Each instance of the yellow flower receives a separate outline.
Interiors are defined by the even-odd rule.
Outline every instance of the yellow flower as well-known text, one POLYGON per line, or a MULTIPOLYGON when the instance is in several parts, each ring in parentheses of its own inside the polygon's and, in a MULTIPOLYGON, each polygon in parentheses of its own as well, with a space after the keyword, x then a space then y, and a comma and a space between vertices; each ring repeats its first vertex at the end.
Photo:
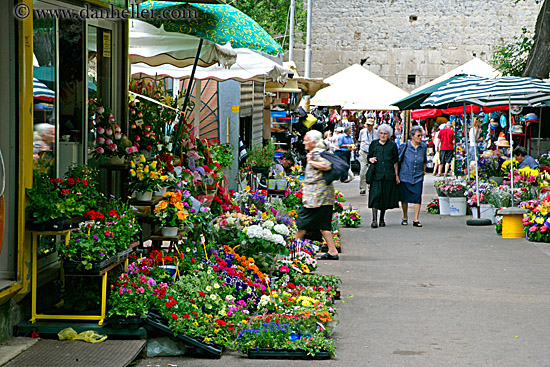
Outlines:
POLYGON ((151 169, 156 169, 157 165, 157 161, 152 161, 150 164, 151 169))
POLYGON ((144 176, 142 172, 138 172, 137 175, 138 180, 141 181, 144 179, 144 176))
POLYGON ((241 323, 243 324, 247 324, 247 320, 242 320, 241 323))
POLYGON ((144 173, 149 173, 150 170, 149 165, 146 165, 143 170, 144 173))
POLYGON ((131 168, 134 169, 136 168, 136 165, 134 161, 132 160, 130 163, 131 168))
POLYGON ((198 308, 195 304, 191 305, 196 309, 198 308))
POLYGON ((245 188, 246 191, 250 191, 251 189, 251 187, 247 185, 245 188))
POLYGON ((204 342, 208 343, 209 341, 210 343, 210 338, 206 337, 204 338, 204 342))
POLYGON ((196 322, 193 323, 194 326, 198 326, 198 323, 196 322))
POLYGON ((220 330, 219 329, 215 329, 214 331, 216 334, 219 333, 220 330))
POLYGON ((166 175, 161 175, 160 178, 163 182, 167 180, 168 178, 168 176, 166 175))
POLYGON ((544 222, 544 218, 542 217, 537 217, 535 221, 535 222, 539 224, 543 224, 544 222))
POLYGON ((179 202, 177 202, 173 205, 179 210, 182 210, 184 208, 183 203, 179 202))
POLYGON ((131 177, 135 177, 136 175, 136 171, 132 169, 128 172, 130 172, 131 177))
POLYGON ((182 221, 186 219, 188 215, 186 211, 184 210, 182 210, 177 212, 178 219, 182 221))

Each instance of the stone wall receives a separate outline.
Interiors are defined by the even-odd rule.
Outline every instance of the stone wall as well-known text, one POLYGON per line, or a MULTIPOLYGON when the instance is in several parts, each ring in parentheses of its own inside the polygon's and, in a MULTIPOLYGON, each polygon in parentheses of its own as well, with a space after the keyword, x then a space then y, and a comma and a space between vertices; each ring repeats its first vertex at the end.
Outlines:
MULTIPOLYGON (((311 76, 325 78, 355 63, 361 64, 361 60, 368 69, 405 90, 410 91, 461 65, 475 57, 490 63, 493 48, 502 41, 508 41, 521 34, 521 27, 533 30, 540 6, 533 0, 523 0, 514 5, 514 0, 313 0, 312 29, 312 55, 311 76), (408 75, 416 75, 414 85, 408 82, 408 75)), ((295 59, 300 74, 304 73, 304 44, 298 44, 295 48, 295 59)))

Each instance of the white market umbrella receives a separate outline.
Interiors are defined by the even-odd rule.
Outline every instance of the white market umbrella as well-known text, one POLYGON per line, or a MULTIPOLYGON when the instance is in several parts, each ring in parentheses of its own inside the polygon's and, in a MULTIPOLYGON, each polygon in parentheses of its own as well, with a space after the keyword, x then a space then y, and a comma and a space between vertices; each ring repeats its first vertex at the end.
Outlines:
MULTIPOLYGON (((236 63, 229 69, 223 67, 218 65, 213 65, 206 67, 197 67, 194 78, 199 80, 212 79, 219 81, 223 81, 231 79, 243 82, 254 80, 264 82, 266 79, 270 81, 285 83, 287 79, 289 70, 266 57, 248 49, 235 49, 237 56, 236 63)), ((131 65, 131 73, 134 78, 138 78, 164 76, 179 79, 186 79, 190 77, 192 70, 191 66, 182 68, 171 65, 163 65, 152 67, 143 63, 131 65)))
MULTIPOLYGON (((510 105, 508 122, 510 125, 511 119, 511 105, 526 106, 532 106, 544 102, 550 101, 550 83, 542 80, 524 77, 515 77, 509 76, 507 77, 492 79, 479 84, 455 99, 456 102, 463 102, 472 103, 483 106, 496 106, 506 104, 510 105)), ((511 198, 513 206, 513 160, 513 134, 509 125, 510 153, 511 187, 512 194, 511 198)))
MULTIPOLYGON (((152 66, 156 66, 164 64, 170 64, 179 67, 186 67, 192 65, 195 59, 200 40, 200 38, 185 34, 165 31, 163 25, 159 28, 145 22, 137 20, 130 21, 129 44, 129 59, 131 64, 140 63, 144 63, 152 66)), ((207 40, 203 40, 197 65, 204 67, 216 64, 229 67, 235 63, 237 55, 236 51, 232 49, 229 43, 223 46, 207 40)))

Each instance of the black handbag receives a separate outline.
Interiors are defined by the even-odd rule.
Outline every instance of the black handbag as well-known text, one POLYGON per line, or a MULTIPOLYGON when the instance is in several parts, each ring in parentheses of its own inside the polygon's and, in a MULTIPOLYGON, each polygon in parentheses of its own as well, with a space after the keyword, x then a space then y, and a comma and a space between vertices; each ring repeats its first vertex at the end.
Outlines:
POLYGON ((367 184, 370 185, 373 183, 375 174, 375 164, 370 163, 366 173, 365 178, 367 184))
POLYGON ((334 181, 340 178, 343 174, 349 170, 349 165, 342 159, 334 154, 327 151, 320 152, 321 157, 327 159, 331 164, 331 169, 327 171, 322 171, 327 185, 331 184, 334 181))

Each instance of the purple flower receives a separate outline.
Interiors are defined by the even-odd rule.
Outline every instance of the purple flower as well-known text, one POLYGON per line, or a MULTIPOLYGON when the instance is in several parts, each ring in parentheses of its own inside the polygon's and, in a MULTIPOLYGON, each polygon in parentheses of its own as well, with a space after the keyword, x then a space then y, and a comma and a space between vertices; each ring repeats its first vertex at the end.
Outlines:
POLYGON ((208 212, 209 208, 207 207, 201 207, 200 210, 203 214, 204 213, 208 212))

